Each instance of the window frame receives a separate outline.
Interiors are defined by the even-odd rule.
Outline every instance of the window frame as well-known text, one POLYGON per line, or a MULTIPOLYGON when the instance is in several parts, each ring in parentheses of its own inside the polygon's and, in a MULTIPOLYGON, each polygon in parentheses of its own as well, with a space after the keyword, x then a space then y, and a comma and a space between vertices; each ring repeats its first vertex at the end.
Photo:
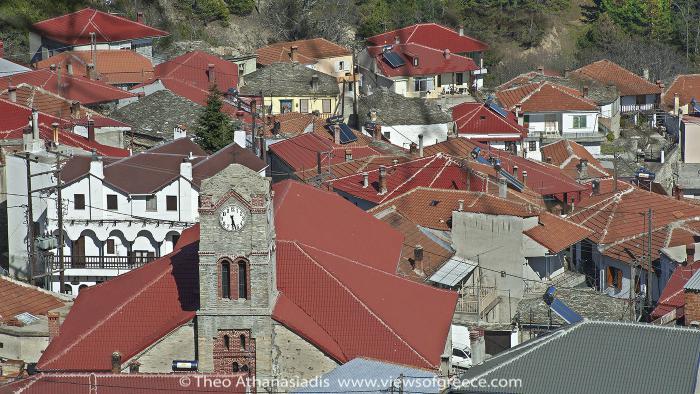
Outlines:
POLYGON ((459 72, 455 74, 456 76, 456 85, 464 85, 464 79, 465 81, 464 74, 464 73, 459 72))
POLYGON ((583 129, 587 128, 587 116, 585 115, 572 115, 572 128, 577 129, 583 129), (583 124, 581 124, 581 121, 583 121, 583 124))
POLYGON ((177 211, 178 211, 178 199, 176 195, 167 195, 166 198, 166 211, 170 212, 177 211), (174 207, 170 204, 173 204, 174 202, 174 207))
POLYGON ((85 210, 86 206, 85 194, 83 193, 75 193, 73 196, 73 209, 76 210, 85 210))
POLYGON ((225 299, 231 299, 231 261, 225 260, 220 262, 220 290, 221 288, 220 298, 225 299))
POLYGON ((435 89, 435 81, 433 77, 414 77, 414 92, 427 92, 431 91, 435 89), (432 85, 432 89, 431 86, 429 86, 432 85))
POLYGON ((117 194, 107 194, 106 197, 106 209, 109 210, 116 211, 119 209, 118 196, 117 194), (113 202, 115 204, 110 204, 113 202))
POLYGON ((327 114, 331 113, 332 109, 332 100, 330 99, 322 99, 322 112, 326 114, 327 114), (326 105, 328 108, 328 110, 326 110, 326 105))
POLYGON ((533 152, 537 151, 537 141, 528 141, 528 151, 533 152))
POLYGON ((309 113, 310 111, 310 100, 308 99, 300 99, 299 101, 300 105, 299 112, 302 113, 309 113))
POLYGON ((114 239, 115 238, 108 238, 106 241, 105 249, 105 253, 111 255, 117 254, 116 253, 116 243, 114 239))
POLYGON ((149 195, 151 196, 146 196, 145 201, 145 211, 148 212, 157 212, 158 210, 158 205, 157 196, 155 195, 149 195), (153 205, 151 206, 149 208, 149 205, 153 205))

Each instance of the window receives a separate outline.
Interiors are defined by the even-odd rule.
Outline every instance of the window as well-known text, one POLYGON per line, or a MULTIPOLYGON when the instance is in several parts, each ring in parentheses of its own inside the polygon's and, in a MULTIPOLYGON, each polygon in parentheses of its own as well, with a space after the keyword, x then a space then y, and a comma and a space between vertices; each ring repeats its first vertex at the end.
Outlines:
POLYGON ((74 209, 77 210, 84 210, 85 208, 85 195, 83 194, 74 194, 74 199, 73 197, 74 203, 74 209))
POLYGON ((525 125, 529 124, 530 120, 530 115, 523 115, 523 121, 525 125))
POLYGON ((300 99, 300 112, 303 113, 309 113, 309 100, 307 99, 300 99))
POLYGON ((417 57, 413 57, 412 60, 413 66, 418 67, 419 65, 419 58, 417 57))
POLYGON ((345 70, 345 62, 343 61, 338 61, 337 66, 337 71, 341 71, 345 70))
POLYGON ((106 242, 106 253, 109 254, 115 254, 116 247, 115 245, 115 241, 113 238, 109 238, 106 242))
POLYGON ((224 335, 223 339, 224 345, 224 347, 227 349, 225 350, 230 350, 230 337, 228 335, 224 335))
POLYGON ((621 290, 622 286, 622 271, 614 267, 609 266, 606 271, 607 271, 606 279, 607 279, 606 283, 608 288, 614 288, 617 290, 621 290))
POLYGON ((155 195, 151 195, 146 197, 146 211, 153 212, 157 211, 157 198, 155 195))
POLYGON ((438 74, 437 77, 437 86, 439 87, 443 86, 442 83, 442 79, 441 74, 438 74))
POLYGON ((636 101, 636 105, 642 105, 646 104, 646 96, 644 95, 638 95, 635 97, 636 101))
POLYGON ((505 144, 505 150, 510 152, 513 154, 517 154, 517 146, 515 142, 511 141, 506 141, 505 144))
POLYGON ((239 298, 248 299, 247 288, 247 270, 246 263, 241 260, 238 264, 238 294, 239 298))
POLYGON ((221 265, 221 297, 231 299, 230 288, 230 262, 222 262, 221 265))
POLYGON ((292 100, 288 100, 286 99, 284 100, 280 100, 280 113, 284 114, 292 111, 292 100))
POLYGON ((177 206, 177 196, 171 195, 167 196, 166 197, 166 210, 169 211, 177 211, 178 207, 177 206))
POLYGON ((232 372, 238 372, 240 371, 239 364, 237 362, 233 362, 232 367, 232 372))
POLYGON ((452 355, 457 357, 464 358, 468 358, 467 354, 463 351, 459 349, 453 348, 453 352, 452 355))
POLYGON ((583 115, 577 115, 573 116, 573 128, 579 129, 588 127, 587 126, 587 116, 583 115))
POLYGON ((459 85, 463 85, 464 83, 464 74, 462 73, 456 73, 456 84, 459 85))
POLYGON ((418 78, 414 78, 414 91, 423 92, 425 92, 430 91, 434 89, 434 79, 431 77, 422 77, 418 78))
POLYGON ((533 152, 537 150, 537 141, 529 141, 528 144, 528 150, 531 152, 533 152))
POLYGON ((238 71, 239 75, 244 75, 245 73, 245 63, 240 63, 238 66, 238 71))
POLYGON ((330 113, 331 111, 331 100, 329 99, 323 99, 322 102, 322 109, 323 113, 330 113))
POLYGON ((117 210, 118 208, 118 202, 117 195, 115 194, 108 194, 107 197, 107 209, 110 210, 117 210))
POLYGON ((241 334, 239 338, 240 340, 240 344, 241 350, 246 350, 246 338, 244 334, 241 334))

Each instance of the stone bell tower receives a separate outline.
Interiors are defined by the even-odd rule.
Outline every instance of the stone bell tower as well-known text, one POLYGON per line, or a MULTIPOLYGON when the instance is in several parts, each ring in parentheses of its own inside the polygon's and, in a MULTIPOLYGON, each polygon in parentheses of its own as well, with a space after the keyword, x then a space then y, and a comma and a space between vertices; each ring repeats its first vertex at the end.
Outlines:
POLYGON ((274 248, 275 232, 270 180, 242 165, 233 164, 201 183, 200 198, 199 289, 200 305, 196 321, 197 343, 197 354, 200 372, 232 373, 249 371, 252 375, 271 376, 272 328, 271 314, 277 296, 275 255, 274 248))

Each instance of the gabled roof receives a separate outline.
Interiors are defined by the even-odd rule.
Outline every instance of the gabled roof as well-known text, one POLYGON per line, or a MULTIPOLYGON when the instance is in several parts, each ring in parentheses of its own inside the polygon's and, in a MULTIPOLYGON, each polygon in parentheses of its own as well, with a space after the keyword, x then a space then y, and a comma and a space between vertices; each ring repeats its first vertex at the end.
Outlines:
MULTIPOLYGON (((546 394, 564 392, 574 394, 591 392, 592 384, 604 391, 625 394, 666 392, 681 393, 692 393, 696 388, 698 369, 698 355, 700 351, 700 330, 635 323, 622 323, 585 320, 530 340, 499 354, 479 365, 474 366, 461 376, 461 380, 484 379, 489 382, 493 379, 521 379, 522 384, 509 387, 480 387, 479 392, 513 393, 526 391, 546 394), (596 381, 583 385, 581 371, 596 381), (557 365, 556 371, 544 366, 557 365)), ((455 392, 472 392, 469 388, 455 392)))
POLYGON ((162 80, 167 88, 168 84, 166 80, 174 80, 204 91, 208 91, 211 84, 209 80, 208 66, 213 64, 214 80, 218 88, 222 93, 226 93, 229 88, 238 88, 238 68, 235 63, 228 61, 202 51, 192 51, 159 64, 155 68, 155 78, 162 80))
POLYGON ((680 106, 688 105, 692 99, 695 98, 697 102, 700 102, 700 74, 686 74, 684 75, 678 75, 668 87, 662 95, 662 102, 666 109, 670 110, 674 108, 675 93, 679 95, 680 106))
POLYGON ((341 162, 330 165, 330 175, 326 171, 320 177, 316 168, 298 171, 295 174, 301 181, 312 182, 319 184, 330 179, 361 173, 367 171, 376 170, 380 165, 389 166, 395 163, 403 163, 412 159, 407 155, 373 155, 354 160, 341 162))
POLYGON ((464 169, 460 167, 458 163, 449 157, 441 154, 437 154, 386 167, 386 192, 382 193, 379 187, 379 169, 368 171, 368 187, 363 187, 364 179, 363 174, 356 174, 334 179, 332 185, 333 189, 349 194, 359 199, 379 204, 398 196, 420 186, 464 190, 466 186, 466 175, 464 169))
POLYGON ((446 52, 442 49, 438 49, 414 43, 406 43, 402 44, 395 44, 388 48, 384 46, 378 46, 368 47, 367 51, 370 56, 375 59, 378 68, 384 76, 389 77, 412 76, 433 75, 454 72, 467 72, 475 70, 479 68, 472 59, 453 53, 446 52), (403 60, 403 65, 396 67, 392 66, 384 56, 384 51, 391 51, 403 60), (418 65, 414 65, 414 59, 418 58, 418 65))
POLYGON ((656 306, 651 314, 654 319, 660 318, 670 312, 675 310, 677 319, 682 318, 684 314, 685 298, 684 287, 694 275, 695 273, 700 271, 700 261, 678 266, 674 271, 663 289, 656 306))
POLYGON ((607 59, 603 59, 582 67, 572 72, 607 85, 613 85, 617 87, 621 96, 636 95, 650 95, 661 94, 662 90, 659 86, 653 83, 607 59))
MULTIPOLYGON (((148 58, 134 51, 126 50, 98 50, 94 52, 96 61, 95 68, 98 80, 112 85, 125 84, 136 84, 145 82, 153 77, 153 66, 148 58)), ((92 63, 92 51, 66 51, 40 61, 35 64, 36 69, 47 69, 54 65, 62 70, 62 76, 68 74, 67 68, 68 64, 72 64, 72 71, 74 75, 88 78, 87 65, 92 63)))
POLYGON ((582 96, 578 90, 549 82, 539 82, 497 91, 496 98, 507 110, 515 110, 516 104, 520 104, 523 112, 535 113, 540 112, 578 111, 589 112, 595 112, 599 110, 597 104, 593 101, 582 96))
POLYGON ((289 112, 282 114, 267 116, 264 131, 266 138, 275 138, 276 136, 286 138, 313 131, 315 128, 321 129, 325 128, 326 122, 322 119, 312 113, 289 112), (279 123, 279 130, 274 134, 275 121, 279 123))
MULTIPOLYGON (((38 362, 37 369, 44 371, 111 371, 111 354, 116 351, 120 352, 123 360, 128 360, 171 331, 194 318, 199 305, 197 290, 199 285, 198 272, 198 241, 184 245, 178 244, 173 252, 152 262, 113 278, 109 281, 82 290, 61 327, 59 335, 51 341, 38 362)), ((183 234, 190 232, 196 230, 190 227, 183 234)))
POLYGON ((589 237, 593 231, 573 221, 564 219, 556 215, 546 212, 541 212, 538 217, 538 224, 534 227, 522 232, 526 235, 541 245, 545 247, 552 253, 556 254, 561 252, 570 246, 580 241, 589 237))
POLYGON ((0 276, 0 297, 3 301, 0 305, 0 324, 15 325, 21 324, 15 317, 20 314, 26 312, 36 316, 45 315, 50 311, 54 309, 63 307, 66 301, 60 298, 56 294, 45 290, 10 278, 5 276, 0 276))
POLYGON ((369 112, 373 110, 377 111, 377 123, 384 126, 415 125, 448 124, 451 119, 449 114, 441 109, 437 104, 431 101, 420 98, 410 98, 385 89, 377 89, 371 95, 361 96, 358 100, 358 114, 359 124, 362 125, 369 121, 369 112))
POLYGON ((550 164, 556 165, 563 170, 572 178, 576 179, 579 173, 578 168, 581 159, 588 160, 588 175, 593 178, 600 177, 606 177, 610 175, 598 160, 583 146, 571 140, 560 140, 554 143, 546 145, 541 148, 543 158, 551 158, 550 164))
POLYGON ((461 35, 457 32, 444 26, 433 23, 424 23, 407 26, 403 28, 382 33, 367 39, 372 44, 377 45, 394 44, 398 35, 400 43, 417 43, 425 46, 442 50, 447 48, 454 53, 480 52, 488 49, 488 45, 485 43, 469 36, 461 35))
POLYGON ((297 47, 297 61, 303 64, 314 64, 320 59, 330 58, 344 56, 349 56, 352 54, 350 50, 342 46, 322 38, 313 38, 311 39, 274 43, 260 48, 256 51, 258 64, 267 65, 278 62, 291 62, 291 47, 297 47))
MULTIPOLYGON (((70 130, 73 124, 63 119, 55 117, 51 115, 39 112, 39 126, 40 138, 45 141, 53 141, 53 136, 52 123, 59 123, 59 144, 81 149, 87 153, 94 151, 98 154, 120 157, 128 156, 129 152, 124 149, 103 145, 74 133, 70 130)), ((31 116, 31 109, 0 98, 0 140, 14 140, 21 145, 23 136, 24 129, 28 127, 28 120, 31 116)))
POLYGON ((47 69, 22 73, 0 78, 0 90, 6 90, 9 84, 16 84, 25 83, 42 88, 53 93, 71 100, 79 101, 82 105, 89 105, 112 102, 117 100, 136 97, 136 95, 126 91, 109 85, 100 81, 94 81, 84 77, 66 75, 64 72, 59 78, 58 74, 47 69))
POLYGON ((91 41, 90 33, 94 31, 96 43, 106 43, 167 36, 166 32, 123 17, 88 8, 36 23, 31 26, 31 30, 50 40, 60 43, 71 45, 88 45, 91 41))
POLYGON ((336 97, 340 92, 336 78, 323 72, 317 71, 298 63, 274 63, 245 75, 240 90, 242 94, 270 96, 293 96, 316 97, 330 96, 336 97), (318 85, 316 89, 312 89, 312 81, 316 77, 318 85))
POLYGON ((472 137, 469 135, 478 135, 479 137, 473 136, 480 140, 496 140, 500 141, 507 140, 516 141, 527 136, 528 130, 519 124, 513 112, 507 111, 505 117, 494 110, 486 103, 470 102, 465 102, 452 108, 452 118, 456 125, 459 134, 467 138, 472 137))

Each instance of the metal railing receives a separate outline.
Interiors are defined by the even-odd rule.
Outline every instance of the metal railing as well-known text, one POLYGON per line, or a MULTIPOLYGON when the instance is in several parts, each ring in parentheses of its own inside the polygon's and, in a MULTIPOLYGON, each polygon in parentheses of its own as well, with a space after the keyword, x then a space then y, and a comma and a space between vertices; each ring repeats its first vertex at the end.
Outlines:
MULTIPOLYGON (((69 255, 64 257, 64 269, 133 269, 139 267, 156 259, 156 256, 73 256, 69 255)), ((52 271, 60 269, 60 265, 58 256, 52 255, 45 256, 47 266, 51 267, 52 271)))
POLYGON ((652 111, 658 108, 658 104, 654 103, 649 103, 647 104, 641 104, 625 105, 621 105, 621 113, 628 113, 648 111, 652 111))
POLYGON ((456 308, 457 313, 476 314, 481 311, 483 313, 484 308, 490 304, 497 296, 495 287, 482 287, 466 286, 459 290, 459 296, 456 308))

